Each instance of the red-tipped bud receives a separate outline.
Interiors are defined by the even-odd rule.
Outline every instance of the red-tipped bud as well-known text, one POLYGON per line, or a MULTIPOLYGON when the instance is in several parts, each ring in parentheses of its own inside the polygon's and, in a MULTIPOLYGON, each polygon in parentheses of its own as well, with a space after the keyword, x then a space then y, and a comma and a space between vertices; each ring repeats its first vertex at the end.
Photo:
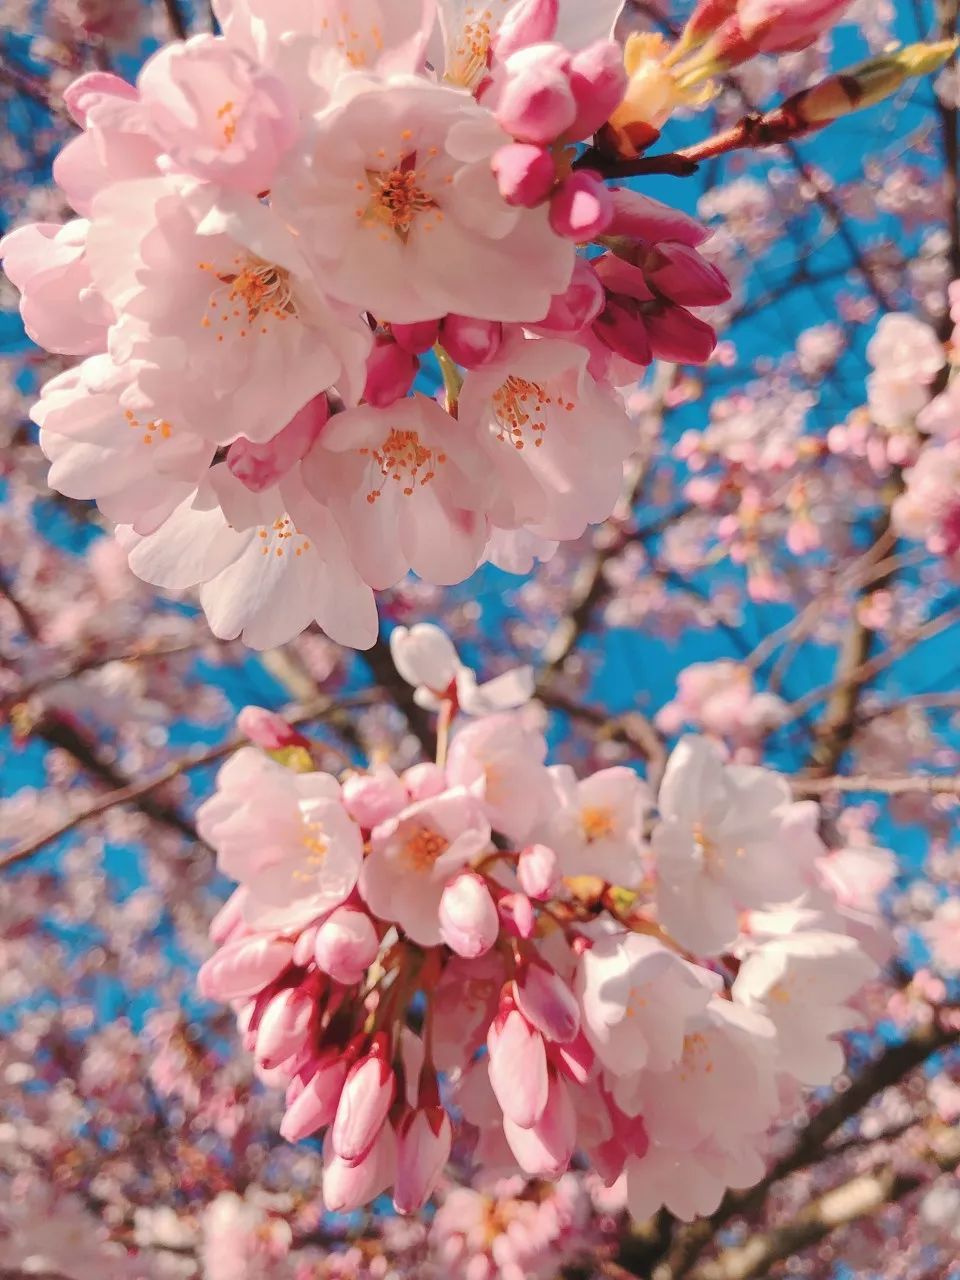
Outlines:
POLYGON ((454 362, 467 369, 476 369, 492 361, 498 353, 503 341, 503 328, 502 323, 450 314, 443 321, 440 332, 441 343, 454 362))
POLYGON ((614 206, 610 193, 600 178, 589 170, 581 170, 567 177, 551 199, 549 219, 552 228, 556 234, 579 242, 591 240, 607 231, 614 216, 614 206))
POLYGON ((500 148, 492 157, 492 167, 501 194, 505 201, 512 206, 532 208, 543 202, 551 192, 557 180, 555 161, 550 151, 545 148, 526 143, 513 143, 500 148))

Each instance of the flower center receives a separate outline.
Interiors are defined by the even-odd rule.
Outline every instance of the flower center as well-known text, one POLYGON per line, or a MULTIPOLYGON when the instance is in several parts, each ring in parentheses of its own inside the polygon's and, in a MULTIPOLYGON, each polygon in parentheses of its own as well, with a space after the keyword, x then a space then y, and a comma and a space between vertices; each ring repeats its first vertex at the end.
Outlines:
POLYGON ((609 810, 597 807, 587 807, 581 811, 581 827, 585 840, 590 843, 613 836, 615 828, 612 816, 609 810))
MULTIPOLYGON (((290 274, 286 269, 251 256, 238 256, 234 260, 235 270, 220 271, 210 263, 202 262, 198 264, 199 269, 211 273, 219 283, 210 296, 207 310, 201 321, 202 327, 209 328, 216 324, 225 327, 225 331, 235 322, 240 322, 239 336, 245 339, 257 323, 262 334, 268 333, 270 320, 281 322, 299 316, 290 283, 290 274)), ((217 334, 218 343, 224 341, 225 332, 217 334)))
MULTIPOLYGON (((370 197, 367 207, 356 210, 363 226, 381 227, 381 238, 388 241, 392 232, 404 245, 421 215, 435 211, 434 215, 439 222, 444 217, 432 195, 422 185, 426 180, 425 171, 417 167, 415 152, 402 157, 394 167, 388 170, 367 169, 366 173, 367 185, 357 183, 358 190, 369 189, 370 197)), ((431 231, 435 224, 424 220, 422 230, 431 231)), ((430 154, 437 154, 437 148, 430 148, 430 154)), ((403 135, 406 141, 409 130, 403 135)))
POLYGON ((155 419, 147 423, 142 423, 132 410, 126 410, 124 416, 128 424, 132 428, 143 432, 142 443, 149 446, 153 444, 157 435, 163 440, 170 439, 173 429, 170 423, 164 419, 155 419))
MULTIPOLYGON (((384 40, 379 26, 372 24, 367 32, 358 31, 348 12, 344 11, 337 18, 333 19, 335 43, 352 67, 359 68, 367 66, 383 50, 384 40)), ((321 23, 321 28, 324 33, 329 32, 331 25, 331 18, 324 17, 321 23)))
POLYGON ((402 859, 408 868, 419 873, 429 872, 449 847, 449 842, 440 834, 427 828, 420 828, 405 841, 403 848, 402 859))
POLYGON ((308 539, 302 536, 288 516, 284 515, 273 522, 271 527, 260 527, 257 531, 261 544, 261 555, 266 556, 273 552, 276 557, 281 558, 290 550, 297 557, 301 557, 303 553, 310 550, 311 544, 308 539), (290 539, 299 539, 299 542, 290 543, 290 539))
POLYGON ((436 467, 446 462, 446 454, 435 450, 425 445, 415 430, 393 428, 379 448, 360 448, 359 453, 372 459, 383 478, 379 486, 368 492, 367 501, 372 504, 382 495, 387 482, 391 480, 401 485, 404 496, 413 496, 417 486, 425 486, 436 476, 436 467))
POLYGON ((236 107, 233 101, 227 100, 218 110, 216 114, 222 130, 224 145, 230 145, 234 140, 237 129, 237 120, 236 107))
POLYGON ((500 429, 497 435, 499 441, 512 443, 516 449, 523 450, 528 439, 532 439, 535 448, 542 445, 547 426, 546 417, 549 406, 554 405, 570 413, 575 407, 575 402, 550 396, 542 385, 511 374, 492 396, 494 415, 500 429))
POLYGON ((307 852, 303 867, 296 868, 292 873, 292 880, 302 883, 311 881, 323 866, 330 845, 325 837, 323 825, 319 822, 303 819, 301 843, 307 852))

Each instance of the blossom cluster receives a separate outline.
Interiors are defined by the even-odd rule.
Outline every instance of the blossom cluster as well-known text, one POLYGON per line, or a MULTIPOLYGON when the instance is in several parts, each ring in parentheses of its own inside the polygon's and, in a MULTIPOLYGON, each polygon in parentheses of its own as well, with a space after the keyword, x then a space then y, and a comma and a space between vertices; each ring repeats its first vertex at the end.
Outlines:
POLYGON ((216 635, 270 648, 317 622, 337 642, 366 648, 378 633, 374 592, 398 584, 410 570, 437 585, 463 581, 486 559, 520 569, 611 513, 635 435, 617 388, 635 382, 654 358, 704 363, 715 346, 715 330, 696 312, 730 297, 725 277, 698 252, 708 233, 698 222, 633 190, 608 187, 595 169, 576 167, 579 145, 631 111, 623 48, 610 36, 620 1, 559 7, 554 0, 497 0, 488 9, 379 0, 281 5, 224 0, 214 5, 223 32, 166 45, 147 61, 134 85, 104 71, 85 74, 65 91, 65 105, 82 131, 57 157, 53 176, 77 216, 66 224, 36 223, 12 232, 0 249, 30 336, 50 351, 83 359, 46 384, 34 412, 53 487, 72 498, 96 500, 144 581, 173 591, 196 589, 216 635), (438 398, 422 390, 443 378, 438 398))
POLYGON ((623 1178, 630 1211, 642 1219, 662 1204, 684 1219, 713 1211, 727 1186, 746 1187, 762 1176, 766 1133, 802 1088, 829 1083, 844 1063, 838 1034, 858 1024, 852 1002, 887 953, 875 901, 886 877, 861 875, 865 858, 828 852, 817 834, 817 806, 794 802, 784 778, 764 768, 729 763, 707 738, 683 737, 669 760, 656 799, 637 773, 618 765, 579 780, 570 767, 547 765, 547 745, 522 675, 471 688, 483 705, 482 715, 458 715, 458 660, 445 634, 425 623, 391 636, 399 671, 440 708, 438 760, 395 772, 383 763, 336 778, 312 768, 309 741, 276 716, 248 708, 240 725, 259 745, 241 748, 220 771, 216 792, 199 810, 199 831, 217 851, 219 868, 240 883, 210 929, 217 949, 200 971, 200 991, 230 1004, 264 1082, 287 1088, 281 1134, 293 1142, 325 1130, 323 1199, 331 1211, 355 1209, 392 1187, 396 1210, 410 1214, 426 1203, 450 1156, 456 1128, 485 1174, 559 1178, 578 1151, 609 1185, 623 1178))

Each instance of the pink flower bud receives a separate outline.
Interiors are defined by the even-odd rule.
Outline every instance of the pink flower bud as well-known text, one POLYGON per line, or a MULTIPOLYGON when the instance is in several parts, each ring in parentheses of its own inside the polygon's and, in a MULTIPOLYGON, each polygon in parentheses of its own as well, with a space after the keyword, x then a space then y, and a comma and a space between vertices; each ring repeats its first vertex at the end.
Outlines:
POLYGON ((609 230, 610 234, 638 239, 651 243, 674 241, 696 247, 708 239, 711 233, 701 222, 673 208, 629 188, 611 187, 607 191, 613 201, 614 215, 609 230))
POLYGON ((362 827, 369 829, 395 816, 408 804, 408 795, 404 784, 388 766, 378 764, 368 773, 352 773, 342 782, 342 794, 345 807, 350 816, 362 827))
POLYGON ((559 15, 559 0, 518 0, 509 10, 492 42, 492 49, 497 60, 504 61, 513 53, 530 45, 552 40, 556 32, 559 15))
POLYGON ((280 715, 260 707, 249 705, 241 710, 237 718, 237 726, 240 732, 252 742, 265 750, 281 750, 291 746, 310 747, 309 740, 293 727, 280 715))
POLYGON ((854 0, 739 0, 736 16, 742 37, 749 42, 753 52, 778 53, 799 51, 808 47, 838 22, 854 0))
POLYGON ((652 362, 653 353, 644 315, 640 313, 638 304, 629 299, 610 298, 606 307, 595 323, 593 331, 600 340, 613 351, 636 364, 646 366, 652 362))
POLYGON ((332 1149, 340 1159, 350 1165, 358 1164, 369 1153, 382 1129, 396 1094, 396 1077, 386 1058, 387 1045, 386 1036, 377 1036, 374 1046, 368 1054, 353 1066, 348 1074, 337 1109, 331 1132, 332 1149))
POLYGON ((316 935, 319 925, 313 924, 304 929, 294 942, 293 963, 298 966, 305 968, 313 961, 316 935))
POLYGON ((329 401, 324 393, 308 403, 274 438, 264 442, 253 442, 243 437, 234 441, 227 450, 226 463, 231 473, 248 489, 258 493, 273 486, 303 458, 320 435, 329 418, 329 401))
POLYGON ((518 880, 525 893, 531 898, 539 900, 548 900, 558 891, 561 881, 559 863, 556 853, 546 845, 537 844, 525 847, 520 854, 517 867, 518 880))
POLYGON ((303 1048, 312 1030, 317 1008, 315 997, 299 987, 281 989, 268 1003, 260 1018, 256 1035, 256 1056, 261 1065, 268 1069, 276 1067, 289 1059, 303 1048))
POLYGON ((613 203, 609 192, 599 177, 590 171, 582 169, 566 178, 551 200, 549 218, 551 227, 556 234, 578 241, 588 241, 605 232, 610 225, 613 215, 613 203))
POLYGON ((535 913, 530 899, 523 893, 510 893, 501 895, 497 903, 498 911, 503 928, 513 936, 524 938, 532 937, 536 923, 535 913))
POLYGON ((438 1181, 449 1158, 452 1142, 452 1128, 449 1116, 443 1106, 438 1105, 407 1112, 397 1129, 397 1160, 393 1204, 399 1214, 409 1214, 417 1212, 426 1204, 438 1181))
POLYGON ((688 20, 684 32, 684 39, 687 47, 695 47, 716 31, 736 10, 739 0, 700 0, 688 20))
POLYGON ((580 1008, 574 993, 552 968, 538 962, 530 962, 521 967, 514 985, 514 996, 519 1009, 526 1019, 550 1041, 561 1043, 569 1043, 574 1040, 580 1028, 580 1008))
POLYGON ((248 897, 248 890, 243 886, 239 886, 230 896, 214 917, 209 927, 209 937, 215 945, 220 946, 236 935, 249 931, 244 918, 244 906, 248 897))
POLYGON ((681 307, 669 305, 652 309, 644 317, 653 353, 657 358, 673 363, 706 364, 717 344, 716 332, 711 325, 695 316, 681 307))
POLYGON ((240 939, 226 944, 201 966, 197 980, 198 989, 205 998, 225 1001, 253 996, 284 972, 292 961, 293 945, 289 941, 262 934, 240 939))
POLYGON ((407 324, 399 324, 395 323, 390 326, 391 332, 398 345, 405 351, 413 355, 420 355, 431 349, 438 337, 439 329, 439 319, 407 324))
POLYGON ((329 1139, 324 1151, 324 1169, 322 1183, 322 1194, 325 1207, 329 1212, 340 1213, 351 1212, 368 1204, 383 1192, 394 1179, 396 1160, 396 1137, 390 1124, 383 1124, 374 1142, 363 1158, 351 1164, 337 1156, 329 1139))
POLYGON ((338 982, 348 986, 360 982, 379 951, 379 938, 370 916, 365 911, 349 906, 340 906, 318 928, 315 945, 315 955, 318 966, 338 982))
POLYGON ((476 369, 492 361, 498 353, 503 341, 503 328, 502 323, 449 314, 442 323, 440 331, 440 341, 451 358, 459 365, 467 369, 476 369))
POLYGON ((567 1169, 575 1148, 577 1128, 576 1116, 567 1084, 555 1075, 550 1078, 548 1100, 535 1126, 519 1126, 507 1116, 504 1121, 504 1135, 521 1169, 530 1176, 557 1179, 567 1169))
POLYGON ((468 959, 475 959, 487 953, 495 943, 499 933, 499 919, 496 907, 485 880, 474 872, 464 872, 446 886, 441 897, 439 909, 440 933, 447 946, 456 953, 468 959))
POLYGON ((577 109, 577 116, 565 135, 571 140, 584 139, 596 133, 608 120, 610 116, 623 100, 628 81, 621 45, 611 40, 600 40, 574 55, 570 68, 569 81, 577 109))
POLYGON ((606 298, 604 289, 591 263, 579 256, 575 261, 574 269, 570 284, 564 294, 554 295, 547 315, 533 327, 537 330, 559 333, 577 333, 585 328, 602 312, 606 298))
POLYGON ((310 1074, 295 1078, 288 1088, 286 1110, 278 1131, 286 1141, 297 1142, 331 1123, 334 1119, 350 1063, 349 1056, 331 1048, 320 1056, 310 1074))
POLYGON ((570 54, 560 45, 537 44, 514 53, 505 63, 505 75, 490 97, 495 99, 494 113, 500 125, 518 141, 544 145, 552 144, 572 126, 577 114, 577 106, 569 81, 570 54))
POLYGON ((492 166, 502 198, 511 206, 532 208, 544 201, 554 187, 557 178, 555 161, 548 149, 528 143, 513 143, 500 148, 492 158, 492 166))
POLYGON ((581 1030, 569 1044, 555 1044, 551 1046, 551 1059, 566 1077, 581 1085, 587 1084, 593 1078, 596 1060, 595 1053, 581 1030))
POLYGON ((446 789, 447 784, 444 772, 434 762, 425 762, 412 766, 403 773, 402 779, 411 799, 414 802, 430 798, 439 794, 446 789))
POLYGON ((370 405, 379 408, 386 408, 405 396, 410 391, 419 368, 419 361, 390 337, 378 335, 367 361, 367 374, 363 397, 370 405))
POLYGON ((657 292, 683 307, 716 305, 728 301, 732 295, 729 283, 721 271, 702 257, 695 249, 682 244, 665 242, 658 245, 643 263, 644 274, 651 285, 657 292))
POLYGON ((506 997, 488 1031, 487 1044, 489 1052, 488 1070, 491 1086, 504 1115, 522 1128, 530 1128, 537 1122, 547 1104, 548 1090, 547 1061, 543 1039, 518 1010, 510 998, 506 997))

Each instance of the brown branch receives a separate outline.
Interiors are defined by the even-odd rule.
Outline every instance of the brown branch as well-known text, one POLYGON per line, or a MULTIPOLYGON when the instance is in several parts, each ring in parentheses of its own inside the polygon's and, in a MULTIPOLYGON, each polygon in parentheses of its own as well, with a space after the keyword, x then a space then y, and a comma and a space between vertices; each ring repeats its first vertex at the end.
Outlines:
MULTIPOLYGON (((692 1272, 692 1280, 750 1280, 767 1274, 771 1266, 814 1245, 836 1230, 879 1211, 884 1207, 929 1184, 932 1176, 911 1172, 899 1172, 889 1167, 873 1173, 863 1174, 822 1195, 803 1208, 789 1223, 752 1236, 744 1245, 728 1249, 692 1272)), ((924 1156, 934 1176, 955 1171, 960 1165, 960 1132, 955 1130, 942 1135, 941 1140, 931 1145, 924 1156)))
MULTIPOLYGON (((127 780, 41 836, 25 842, 6 854, 0 854, 0 871, 30 857, 51 842, 71 832, 81 825, 123 804, 134 803, 149 816, 173 826, 204 848, 192 824, 167 806, 160 805, 151 798, 153 792, 179 777, 199 768, 218 762, 249 742, 244 738, 236 738, 201 753, 173 762, 159 773, 138 783, 127 780)), ((353 707, 368 705, 376 697, 376 691, 368 691, 334 703, 327 697, 287 718, 293 726, 320 721, 335 725, 347 723, 346 711, 353 707)), ((122 777, 108 765, 110 778, 122 777)), ((58 740, 50 745, 64 746, 64 742, 58 740)), ((95 772, 104 766, 99 760, 95 772)), ((89 757, 88 748, 81 763, 89 757)))
POLYGON ((655 1280, 678 1280, 690 1274, 699 1257, 724 1226, 735 1217, 755 1212, 763 1205, 771 1187, 793 1173, 818 1160, 826 1143, 850 1118, 858 1114, 871 1100, 885 1089, 897 1084, 934 1054, 960 1042, 960 1029, 943 1026, 935 1019, 916 1030, 903 1042, 887 1048, 863 1069, 846 1090, 836 1092, 808 1121, 789 1150, 780 1157, 756 1186, 743 1192, 728 1193, 720 1207, 711 1217, 693 1223, 678 1234, 663 1266, 657 1270, 655 1280))
POLYGON ((813 777, 799 777, 790 779, 792 790, 796 796, 817 797, 839 793, 867 793, 892 796, 914 794, 960 796, 960 777, 935 776, 922 774, 883 778, 865 774, 849 776, 813 777))
POLYGON ((3 573, 0 573, 0 596, 9 604, 16 615, 25 634, 35 641, 40 637, 40 624, 28 607, 21 602, 3 573))
POLYGON ((186 39, 189 33, 187 25, 177 0, 161 0, 171 29, 177 39, 186 39))
POLYGON ((391 653, 389 643, 381 633, 373 647, 360 654, 376 682, 406 719, 410 730, 417 739, 426 758, 432 760, 436 758, 437 740, 432 715, 414 701, 414 689, 397 673, 391 653))

